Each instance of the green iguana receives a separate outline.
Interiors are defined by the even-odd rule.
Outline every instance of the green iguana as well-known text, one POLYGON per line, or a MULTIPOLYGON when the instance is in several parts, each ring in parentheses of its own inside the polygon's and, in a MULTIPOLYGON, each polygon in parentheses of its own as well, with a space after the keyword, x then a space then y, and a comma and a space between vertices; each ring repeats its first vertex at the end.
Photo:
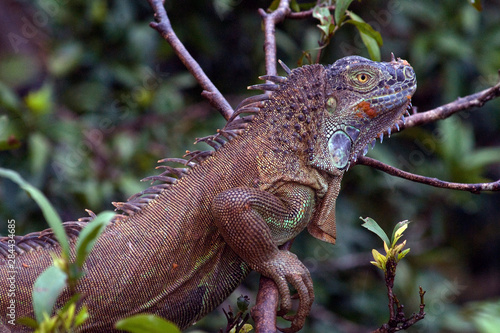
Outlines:
MULTIPOLYGON (((306 227, 313 236, 333 244, 336 236, 334 207, 343 174, 377 137, 382 141, 384 132, 404 116, 416 87, 415 73, 407 61, 393 58, 391 62, 374 62, 358 56, 350 56, 337 61, 332 65, 308 65, 290 71, 285 65, 288 77, 262 76, 269 82, 251 87, 272 92, 248 98, 241 103, 227 125, 215 135, 199 139, 213 147, 214 151, 197 151, 188 154, 188 159, 167 158, 159 162, 184 163, 183 169, 164 165, 164 172, 148 179, 163 182, 134 195, 126 202, 113 204, 124 213, 116 217, 97 241, 84 266, 85 274, 77 287, 90 314, 81 331, 96 332, 110 332, 117 320, 139 313, 154 313, 172 321, 182 329, 188 327, 219 305, 245 278, 252 269, 274 280, 280 293, 280 314, 291 310, 290 284, 297 290, 300 301, 297 313, 289 318, 291 325, 286 332, 295 332, 301 329, 314 299, 312 280, 308 271, 293 253, 279 250, 278 246, 295 237, 306 227)), ((50 230, 15 237, 15 246, 9 245, 6 238, 0 239, 0 281, 4 284, 12 270, 16 271, 16 317, 33 316, 32 291, 35 280, 52 262, 52 253, 60 253, 60 248, 50 230), (12 247, 16 253, 14 261, 7 255, 12 247)), ((0 327, 22 332, 22 326, 8 324, 6 287, 1 289, 0 327)), ((73 247, 79 231, 93 218, 64 223, 73 247)), ((68 298, 67 291, 59 299, 56 305, 61 306, 68 298)))

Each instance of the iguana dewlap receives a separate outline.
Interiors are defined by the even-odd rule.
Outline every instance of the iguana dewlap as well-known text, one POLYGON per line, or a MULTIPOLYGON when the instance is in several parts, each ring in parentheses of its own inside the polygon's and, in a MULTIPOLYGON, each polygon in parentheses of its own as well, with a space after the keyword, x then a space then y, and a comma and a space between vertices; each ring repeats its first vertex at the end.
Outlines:
MULTIPOLYGON (((292 70, 287 77, 265 76, 271 82, 253 87, 271 91, 271 95, 252 96, 241 103, 234 116, 218 134, 201 139, 214 147, 214 151, 189 153, 190 161, 166 158, 163 162, 183 162, 184 168, 165 166, 163 174, 149 178, 163 182, 132 197, 128 202, 114 204, 125 213, 115 218, 96 243, 84 266, 86 273, 77 288, 82 294, 91 316, 83 326, 86 332, 110 332, 117 320, 139 313, 154 313, 174 322, 182 328, 186 328, 219 305, 245 278, 252 268, 275 281, 280 292, 282 313, 291 310, 290 284, 297 290, 300 300, 297 313, 292 316, 290 332, 298 331, 303 325, 314 298, 311 277, 307 269, 293 253, 279 250, 278 246, 293 238, 305 228, 316 237, 331 243, 335 243, 335 204, 343 174, 364 149, 404 115, 416 88, 415 72, 406 61, 374 62, 354 55, 337 61, 332 65, 309 65, 292 70)), ((0 280, 5 282, 11 269, 17 270, 16 317, 33 316, 31 295, 34 281, 52 262, 51 252, 60 253, 60 248, 50 230, 16 237, 15 262, 9 261, 9 248, 4 237, 0 242, 0 280)), ((9 324, 5 309, 9 299, 3 286, 0 290, 0 325, 14 331, 22 331, 22 326, 9 324)), ((90 219, 65 223, 73 246, 79 231, 90 219)), ((70 295, 64 293, 57 302, 59 307, 70 295)))

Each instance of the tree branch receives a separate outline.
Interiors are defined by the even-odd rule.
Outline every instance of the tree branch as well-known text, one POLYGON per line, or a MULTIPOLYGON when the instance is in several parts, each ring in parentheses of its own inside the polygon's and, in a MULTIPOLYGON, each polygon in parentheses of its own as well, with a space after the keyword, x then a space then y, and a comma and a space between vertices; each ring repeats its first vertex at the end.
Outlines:
POLYGON ((393 291, 397 262, 393 258, 388 261, 386 265, 385 278, 386 286, 388 293, 389 320, 378 329, 371 333, 393 333, 410 327, 424 318, 426 314, 424 310, 425 306, 424 298, 425 292, 421 287, 419 287, 420 305, 419 309, 420 309, 419 313, 414 313, 407 319, 404 310, 404 305, 401 304, 393 291))
POLYGON ((202 96, 206 98, 212 106, 219 110, 219 111, 227 121, 234 112, 231 106, 207 76, 197 62, 190 54, 176 35, 172 27, 164 6, 164 0, 148 0, 153 9, 156 22, 151 22, 150 26, 159 32, 164 39, 171 45, 179 58, 190 72, 195 78, 203 89, 202 96))
POLYGON ((404 171, 368 157, 360 156, 356 163, 372 167, 392 175, 412 181, 429 185, 436 187, 467 191, 476 194, 478 194, 483 191, 500 191, 500 180, 489 183, 476 183, 472 184, 448 182, 433 178, 423 176, 404 171))
POLYGON ((469 95, 465 97, 459 98, 455 101, 425 112, 414 114, 406 118, 405 123, 401 120, 391 127, 392 132, 396 132, 404 129, 422 125, 450 117, 452 115, 458 112, 475 107, 482 107, 487 102, 500 96, 500 80, 496 85, 474 94, 469 95))
POLYGON ((276 332, 277 323, 276 318, 277 305, 279 301, 279 293, 274 281, 261 275, 256 301, 256 305, 251 308, 251 315, 255 323, 255 332, 265 332, 267 333, 276 332))
MULTIPOLYGON (((273 333, 277 331, 276 320, 276 314, 280 297, 277 287, 273 280, 264 276, 261 276, 259 284, 259 288, 256 301, 256 305, 251 309, 251 315, 254 320, 256 326, 255 328, 256 332, 273 333)), ((294 239, 293 239, 280 246, 279 249, 287 252, 292 246, 294 239)))
MULTIPOLYGON (((262 332, 269 333, 276 332, 276 313, 279 301, 279 293, 276 285, 272 279, 261 276, 259 284, 259 290, 257 295, 256 304, 251 310, 251 314, 254 320, 256 327, 256 332, 262 332)), ((266 75, 277 75, 277 70, 276 66, 277 60, 277 51, 275 33, 275 25, 282 22, 291 11, 289 7, 289 0, 281 0, 277 9, 271 13, 267 13, 263 8, 259 9, 259 13, 262 18, 264 26, 264 46, 266 75)), ((289 250, 293 240, 280 247, 281 250, 289 250)))
POLYGON ((275 26, 279 23, 283 21, 290 12, 289 4, 289 0, 281 0, 279 5, 277 9, 271 13, 267 13, 263 8, 259 9, 259 13, 263 19, 264 27, 264 35, 265 39, 264 44, 266 75, 276 75, 277 73, 276 65, 277 61, 276 56, 277 52, 276 51, 275 26))

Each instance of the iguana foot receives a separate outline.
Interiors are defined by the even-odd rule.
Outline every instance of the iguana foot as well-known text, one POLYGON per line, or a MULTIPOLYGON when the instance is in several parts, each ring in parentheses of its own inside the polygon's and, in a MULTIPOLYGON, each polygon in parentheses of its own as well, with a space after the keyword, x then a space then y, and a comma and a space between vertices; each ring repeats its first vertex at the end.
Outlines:
POLYGON ((303 327, 306 318, 310 311, 314 298, 313 284, 309 271, 297 257, 295 254, 287 251, 279 251, 274 258, 260 267, 256 267, 256 270, 273 279, 277 286, 280 296, 280 309, 277 314, 292 322, 290 328, 278 328, 281 332, 291 333, 299 331, 303 327), (292 308, 290 289, 289 291, 288 283, 292 285, 297 291, 299 302, 299 307, 295 315, 285 316, 292 308))

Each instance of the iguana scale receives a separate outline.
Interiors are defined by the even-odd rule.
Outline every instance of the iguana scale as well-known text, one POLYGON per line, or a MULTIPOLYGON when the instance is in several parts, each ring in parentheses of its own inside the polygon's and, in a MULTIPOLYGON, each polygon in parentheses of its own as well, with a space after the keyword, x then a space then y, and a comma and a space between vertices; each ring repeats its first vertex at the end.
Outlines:
MULTIPOLYGON (((242 102, 226 126, 215 135, 199 139, 214 147, 214 151, 189 153, 189 160, 169 158, 160 162, 182 162, 185 167, 162 166, 165 170, 161 175, 148 178, 162 182, 132 197, 126 202, 113 204, 124 213, 116 217, 97 241, 84 266, 85 274, 76 288, 82 293, 91 317, 81 329, 86 332, 110 332, 117 320, 138 313, 154 313, 172 321, 184 329, 214 309, 238 286, 252 269, 274 280, 279 288, 282 313, 291 310, 290 284, 297 290, 300 300, 297 314, 291 317, 292 324, 288 331, 295 332, 303 326, 314 298, 311 276, 305 266, 291 252, 278 250, 278 246, 293 238, 306 227, 312 235, 332 244, 336 238, 334 208, 343 174, 369 144, 404 115, 416 88, 415 74, 409 63, 401 59, 378 63, 354 55, 336 61, 332 66, 310 65, 287 71, 288 77, 264 76, 268 83, 252 87, 272 92, 248 98, 242 102)), ((15 237, 15 263, 9 259, 7 238, 0 239, 0 281, 4 283, 12 269, 17 270, 16 317, 33 316, 31 297, 34 281, 52 262, 51 252, 60 253, 60 248, 50 230, 15 237)), ((13 331, 22 331, 22 326, 11 326, 6 318, 7 292, 3 287, 0 291, 0 325, 13 331)), ((79 230, 92 220, 92 217, 64 223, 73 247, 79 230)), ((61 305, 68 299, 64 292, 56 304, 61 305)))

